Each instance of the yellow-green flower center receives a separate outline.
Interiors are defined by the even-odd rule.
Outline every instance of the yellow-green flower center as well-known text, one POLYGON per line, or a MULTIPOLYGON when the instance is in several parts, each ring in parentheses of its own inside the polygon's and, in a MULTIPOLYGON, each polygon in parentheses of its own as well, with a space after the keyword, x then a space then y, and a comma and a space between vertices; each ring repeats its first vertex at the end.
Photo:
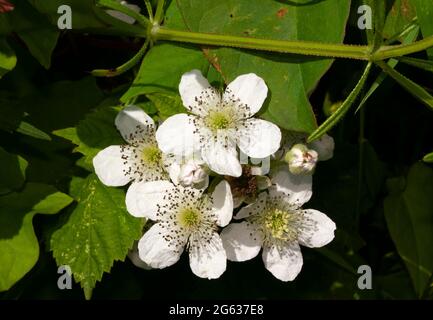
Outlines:
POLYGON ((267 211, 263 217, 262 224, 266 234, 276 240, 289 241, 295 240, 297 237, 297 228, 295 227, 297 219, 296 215, 292 212, 287 211, 276 208, 272 208, 267 211))
POLYGON ((227 129, 231 126, 232 122, 232 119, 231 119, 229 114, 225 112, 215 111, 216 112, 211 112, 208 116, 206 120, 206 123, 207 127, 214 131, 220 130, 227 129))
POLYGON ((155 146, 146 146, 142 151, 142 158, 146 165, 156 165, 160 163, 162 158, 162 155, 160 150, 155 146))
POLYGON ((201 216, 198 210, 193 209, 189 208, 184 208, 186 209, 182 209, 179 213, 179 223, 184 227, 188 229, 191 229, 196 227, 200 224, 201 220, 201 216))

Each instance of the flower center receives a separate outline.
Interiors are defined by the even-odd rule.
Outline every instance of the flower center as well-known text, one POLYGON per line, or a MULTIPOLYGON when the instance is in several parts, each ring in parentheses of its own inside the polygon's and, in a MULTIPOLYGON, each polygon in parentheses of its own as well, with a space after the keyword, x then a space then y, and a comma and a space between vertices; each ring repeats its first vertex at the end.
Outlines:
POLYGON ((264 233, 267 240, 274 240, 288 242, 295 240, 298 238, 297 228, 298 220, 296 213, 289 211, 283 210, 275 207, 267 209, 261 217, 261 225, 264 233))
POLYGON ((207 127, 214 131, 220 130, 227 129, 231 126, 232 122, 232 120, 229 115, 229 114, 224 112, 218 111, 212 111, 208 116, 206 120, 206 123, 207 127))
POLYGON ((194 229, 198 227, 200 225, 201 221, 201 216, 200 214, 197 210, 189 208, 183 208, 179 213, 179 222, 184 228, 189 229, 194 229))
POLYGON ((142 158, 146 165, 156 165, 160 163, 162 158, 162 155, 160 150, 155 146, 150 145, 152 146, 146 146, 142 151, 142 158))
POLYGON ((246 165, 242 165, 242 175, 237 178, 229 176, 225 176, 225 179, 229 182, 233 196, 236 197, 255 197, 258 190, 257 181, 257 177, 251 173, 251 168, 246 165))

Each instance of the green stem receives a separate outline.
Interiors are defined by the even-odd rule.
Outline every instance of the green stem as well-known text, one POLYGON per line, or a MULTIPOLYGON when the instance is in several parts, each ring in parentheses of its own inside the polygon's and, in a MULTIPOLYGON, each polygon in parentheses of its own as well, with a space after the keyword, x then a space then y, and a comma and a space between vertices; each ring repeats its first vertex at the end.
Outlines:
POLYGON ((110 69, 97 69, 92 71, 91 73, 93 76, 102 77, 112 77, 117 76, 126 72, 136 65, 138 63, 145 53, 150 41, 147 39, 143 46, 141 48, 134 56, 134 57, 122 65, 116 68, 110 69))
POLYGON ((159 0, 157 4, 156 12, 155 14, 154 21, 159 24, 161 24, 162 23, 164 10, 165 0, 159 0))
POLYGON ((382 47, 374 53, 372 55, 370 60, 375 61, 384 60, 390 58, 402 56, 406 55, 425 50, 433 46, 433 36, 431 36, 410 44, 406 44, 391 46, 386 46, 382 47))
POLYGON ((149 0, 144 0, 147 12, 148 12, 149 18, 151 23, 153 23, 153 20, 154 18, 152 6, 149 0))
POLYGON ((359 95, 364 86, 372 66, 372 62, 369 62, 366 67, 360 79, 355 87, 340 107, 328 118, 308 137, 307 142, 309 143, 321 137, 333 127, 347 112, 353 104, 359 95))
POLYGON ((365 132, 365 109, 360 109, 360 120, 359 143, 359 152, 358 175, 358 182, 357 180, 358 186, 357 191, 356 214, 356 225, 359 225, 360 216, 361 212, 362 194, 363 183, 364 173, 364 154, 365 132))
POLYGON ((369 48, 365 46, 320 43, 303 41, 291 41, 264 39, 226 35, 202 33, 167 29, 162 27, 158 27, 153 30, 153 34, 156 40, 165 40, 199 44, 242 48, 276 52, 317 56, 335 58, 335 57, 365 60, 369 60, 369 48))

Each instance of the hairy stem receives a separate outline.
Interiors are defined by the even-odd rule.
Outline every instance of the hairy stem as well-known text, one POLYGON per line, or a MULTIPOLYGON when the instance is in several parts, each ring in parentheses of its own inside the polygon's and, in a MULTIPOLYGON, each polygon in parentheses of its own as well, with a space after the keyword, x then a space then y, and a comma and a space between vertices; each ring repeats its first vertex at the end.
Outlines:
POLYGON ((174 30, 168 29, 163 27, 159 27, 153 30, 154 37, 158 40, 165 40, 199 44, 242 48, 276 52, 317 56, 335 58, 335 57, 364 60, 369 60, 369 48, 366 46, 361 46, 338 44, 330 44, 314 42, 300 41, 291 41, 264 39, 226 35, 202 33, 174 30))
POLYGON ((427 49, 433 46, 433 36, 431 36, 410 44, 406 44, 390 46, 384 46, 380 48, 374 53, 372 54, 371 59, 373 61, 377 61, 384 60, 389 58, 398 57, 422 51, 427 49))

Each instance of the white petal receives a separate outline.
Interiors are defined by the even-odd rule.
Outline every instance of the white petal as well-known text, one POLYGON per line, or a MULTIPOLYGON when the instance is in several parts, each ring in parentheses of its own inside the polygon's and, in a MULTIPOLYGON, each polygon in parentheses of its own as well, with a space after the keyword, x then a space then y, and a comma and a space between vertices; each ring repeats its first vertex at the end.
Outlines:
POLYGON ((121 146, 109 146, 98 153, 93 159, 93 164, 96 174, 103 184, 110 186, 122 186, 126 184, 132 180, 129 175, 125 175, 125 171, 128 169, 128 165, 122 157, 121 146))
POLYGON ((287 201, 294 205, 301 206, 305 203, 309 201, 312 195, 312 175, 295 175, 291 173, 286 168, 280 170, 272 176, 271 180, 274 185, 270 190, 272 194, 274 191, 278 192, 282 192, 288 196, 287 201))
POLYGON ((256 202, 255 200, 255 202, 244 207, 240 210, 239 211, 234 218, 235 219, 237 220, 249 217, 249 216, 262 213, 266 205, 267 196, 267 192, 263 192, 258 195, 256 202))
POLYGON ((199 246, 192 246, 189 253, 190 263, 190 267, 194 274, 201 278, 214 279, 219 278, 223 274, 226 269, 226 253, 223 247, 221 237, 215 232, 210 242, 205 241, 199 246))
POLYGON ((135 242, 132 249, 128 252, 128 257, 133 264, 138 267, 145 270, 149 270, 152 269, 149 265, 140 259, 138 249, 138 242, 135 242))
POLYGON ((195 69, 191 71, 184 74, 181 79, 179 86, 179 90, 183 104, 188 110, 197 115, 204 114, 200 110, 199 100, 205 99, 210 100, 215 100, 215 102, 220 100, 219 96, 213 93, 214 90, 211 87, 207 79, 203 77, 201 71, 195 69), (209 95, 206 97, 201 97, 204 99, 198 99, 203 94, 209 95))
POLYGON ((303 261, 302 254, 299 247, 298 243, 295 242, 291 244, 284 247, 278 247, 273 245, 269 247, 265 246, 263 252, 262 256, 266 269, 272 273, 276 278, 282 281, 293 281, 302 269, 303 261))
POLYGON ((171 244, 163 237, 166 230, 159 225, 160 224, 155 224, 148 230, 140 240, 138 245, 139 255, 140 259, 153 268, 157 268, 161 269, 172 265, 176 263, 179 259, 183 251, 183 246, 175 246, 171 244))
POLYGON ((334 139, 330 136, 326 134, 321 137, 321 138, 316 140, 311 143, 310 142, 309 148, 314 149, 318 154, 320 162, 321 161, 325 161, 331 159, 333 156, 335 145, 334 139))
POLYGON ((221 232, 221 236, 228 260, 239 262, 249 260, 257 256, 261 248, 263 241, 262 234, 255 229, 249 222, 244 221, 240 223, 231 223, 221 232))
POLYGON ((126 141, 132 141, 135 134, 139 129, 143 130, 150 126, 150 127, 154 127, 154 123, 153 119, 144 112, 141 108, 132 105, 128 106, 121 111, 120 111, 115 120, 115 124, 122 136, 126 141))
POLYGON ((281 130, 274 124, 266 120, 252 118, 245 120, 245 128, 241 129, 239 133, 238 140, 239 148, 247 155, 253 158, 265 158, 276 152, 280 148, 281 136, 281 130))
POLYGON ((181 166, 176 162, 175 162, 171 164, 168 171, 169 171, 169 175, 172 182, 177 185, 179 184, 179 176, 181 168, 181 166))
POLYGON ((202 157, 211 170, 221 175, 227 175, 235 177, 241 176, 242 172, 242 168, 240 162, 238 158, 238 154, 234 143, 230 142, 227 143, 227 146, 224 145, 224 142, 219 139, 216 142, 212 141, 208 141, 206 146, 202 150, 202 157))
POLYGON ((317 210, 311 209, 302 210, 304 217, 300 231, 299 240, 298 238, 300 244, 305 246, 315 248, 324 246, 329 243, 334 239, 334 232, 336 228, 335 224, 328 216, 321 212, 317 210))
POLYGON ((163 203, 163 198, 166 193, 173 188, 174 188, 173 184, 168 181, 154 181, 150 182, 139 182, 131 184, 127 192, 126 197, 126 205, 128 212, 132 215, 136 217, 144 217, 153 220, 157 220, 157 205, 163 203))
POLYGON ((223 97, 228 99, 228 97, 233 96, 248 106, 252 115, 258 112, 261 108, 267 96, 268 89, 263 79, 252 73, 239 76, 232 82, 228 85, 225 93, 223 97))
POLYGON ((217 218, 217 226, 224 227, 231 221, 233 213, 233 197, 231 191, 230 185, 227 181, 223 180, 216 186, 214 192, 212 193, 213 205, 213 209, 216 214, 217 218))
POLYGON ((180 155, 186 157, 194 153, 194 151, 199 149, 200 145, 198 141, 198 136, 194 132, 194 126, 192 121, 192 117, 185 114, 177 114, 170 117, 161 124, 156 132, 156 138, 159 148, 165 153, 172 153, 176 155, 180 155))

